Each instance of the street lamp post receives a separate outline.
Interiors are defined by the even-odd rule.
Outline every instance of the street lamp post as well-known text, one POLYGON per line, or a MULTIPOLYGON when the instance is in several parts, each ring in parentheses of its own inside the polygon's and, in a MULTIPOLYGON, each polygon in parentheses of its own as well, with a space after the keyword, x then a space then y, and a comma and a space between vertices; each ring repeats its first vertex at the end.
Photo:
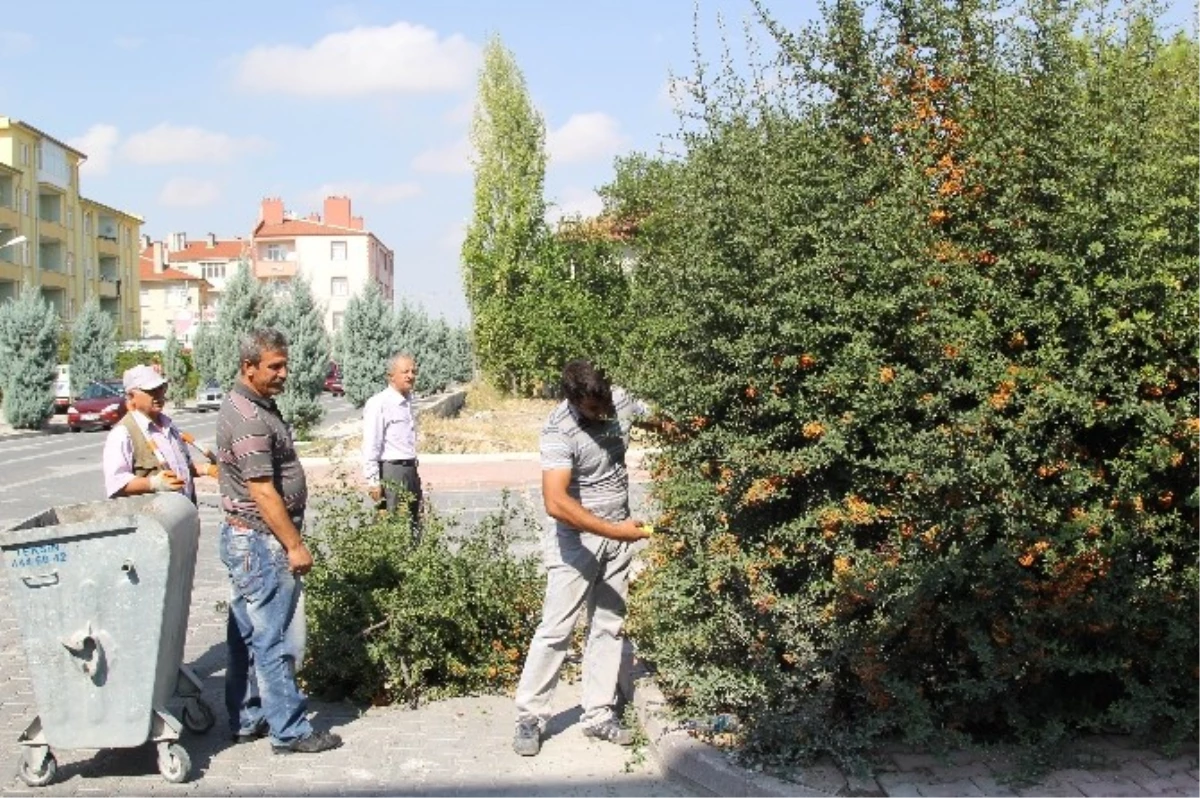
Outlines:
POLYGON ((28 239, 23 235, 19 235, 0 245, 0 249, 2 249, 14 245, 23 243, 28 239))

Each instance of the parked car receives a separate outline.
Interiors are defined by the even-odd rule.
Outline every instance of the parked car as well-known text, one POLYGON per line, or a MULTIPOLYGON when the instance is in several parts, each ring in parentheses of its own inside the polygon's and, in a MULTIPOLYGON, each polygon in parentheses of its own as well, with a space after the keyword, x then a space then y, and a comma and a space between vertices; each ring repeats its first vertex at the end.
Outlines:
POLYGON ((335 364, 331 364, 330 368, 324 383, 324 391, 332 394, 336 397, 340 397, 344 395, 344 391, 342 383, 342 376, 339 367, 335 364))
POLYGON ((67 423, 72 432, 79 432, 84 429, 109 429, 121 420, 127 411, 123 386, 121 380, 103 380, 88 384, 67 409, 67 423))
POLYGON ((224 393, 218 381, 214 379, 209 381, 204 385, 198 389, 195 399, 195 409, 199 412, 204 412, 210 410, 218 410, 224 398, 224 393))

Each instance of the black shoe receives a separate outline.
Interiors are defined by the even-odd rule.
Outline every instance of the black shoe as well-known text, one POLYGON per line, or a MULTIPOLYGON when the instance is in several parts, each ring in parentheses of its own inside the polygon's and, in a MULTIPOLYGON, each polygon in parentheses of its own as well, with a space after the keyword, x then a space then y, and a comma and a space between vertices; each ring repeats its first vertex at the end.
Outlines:
POLYGON ((252 743, 269 735, 269 726, 266 721, 260 719, 252 731, 246 732, 239 732, 233 736, 233 744, 245 744, 252 743))
POLYGON ((513 740, 513 750, 521 756, 533 756, 539 754, 541 741, 541 730, 537 719, 525 719, 518 722, 516 728, 513 740))
POLYGON ((328 732, 318 732, 314 731, 307 736, 293 741, 286 745, 272 745, 273 753, 279 755, 298 753, 318 753, 339 748, 343 742, 339 735, 328 732))

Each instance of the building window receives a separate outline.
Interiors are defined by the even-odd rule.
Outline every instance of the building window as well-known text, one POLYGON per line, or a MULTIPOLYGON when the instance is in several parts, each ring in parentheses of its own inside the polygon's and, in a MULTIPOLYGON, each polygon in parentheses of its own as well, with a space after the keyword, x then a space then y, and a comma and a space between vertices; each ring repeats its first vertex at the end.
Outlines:
POLYGON ((74 261, 73 253, 67 253, 66 258, 66 267, 68 273, 73 273, 74 261))
POLYGON ((172 307, 186 307, 190 300, 188 284, 180 284, 172 287, 168 293, 169 305, 172 307))
POLYGON ((343 261, 347 260, 347 241, 332 241, 330 258, 334 261, 343 261))
POLYGON ((67 215, 67 227, 73 230, 74 221, 74 217, 73 208, 68 208, 67 215))
POLYGON ((343 325, 344 313, 340 312, 334 312, 332 315, 332 326, 333 332, 338 332, 342 329, 343 325))
POLYGON ((90 213, 84 213, 84 230, 85 234, 90 234, 92 225, 91 224, 92 218, 90 213))
POLYGON ((21 145, 21 162, 22 166, 29 166, 29 145, 23 142, 21 145))
POLYGON ((150 322, 147 320, 142 320, 142 337, 145 338, 149 337, 150 333, 150 322))
POLYGON ((140 305, 143 307, 148 307, 150 304, 150 290, 146 288, 140 288, 140 305))
POLYGON ((344 277, 332 277, 330 284, 330 292, 331 296, 340 297, 348 296, 348 280, 344 277))
POLYGON ((281 244, 268 244, 266 252, 266 260, 271 261, 284 261, 287 255, 287 251, 285 245, 281 244))
POLYGON ((23 189, 21 196, 21 214, 28 214, 30 207, 30 191, 27 189, 23 189))
POLYGON ((222 262, 201 262, 201 270, 203 278, 207 280, 220 279, 224 279, 226 275, 226 263, 222 262))

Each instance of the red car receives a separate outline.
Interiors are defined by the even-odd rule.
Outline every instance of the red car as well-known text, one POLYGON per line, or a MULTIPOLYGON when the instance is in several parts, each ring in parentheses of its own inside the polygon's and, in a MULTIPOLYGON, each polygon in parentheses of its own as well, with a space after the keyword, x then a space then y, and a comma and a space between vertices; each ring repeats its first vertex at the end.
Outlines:
POLYGON ((106 380, 90 383, 67 409, 67 423, 72 432, 79 432, 83 429, 101 429, 108 430, 122 419, 127 411, 123 386, 121 380, 106 380))
POLYGON ((341 372, 338 366, 332 365, 324 382, 324 391, 333 394, 336 398, 344 395, 341 372))

